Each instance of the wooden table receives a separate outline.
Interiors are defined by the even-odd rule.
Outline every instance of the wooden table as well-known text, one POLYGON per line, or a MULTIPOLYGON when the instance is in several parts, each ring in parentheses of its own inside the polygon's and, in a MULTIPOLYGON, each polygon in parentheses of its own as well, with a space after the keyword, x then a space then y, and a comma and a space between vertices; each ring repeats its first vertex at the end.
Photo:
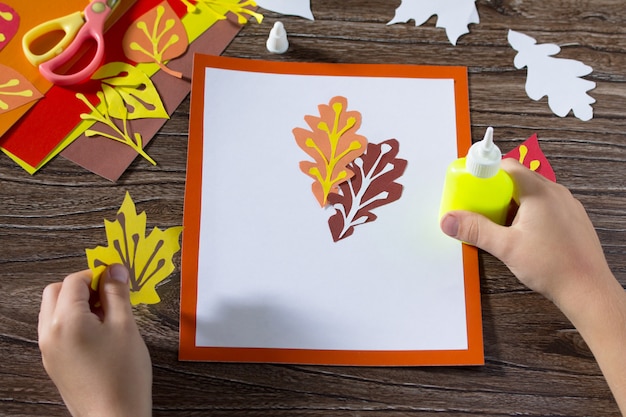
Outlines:
MULTIPOLYGON (((311 1, 316 21, 267 13, 263 24, 249 23, 224 53, 229 56, 286 61, 423 64, 468 66, 473 138, 479 138, 489 124, 496 128, 498 145, 507 152, 535 132, 560 181, 585 204, 604 246, 609 263, 621 283, 626 285, 626 191, 623 171, 626 160, 626 9, 622 0, 526 0, 476 1, 481 21, 453 47, 432 19, 420 28, 411 23, 386 26, 400 2, 380 0, 311 1), (571 116, 562 119, 552 114, 545 99, 535 103, 524 92, 526 71, 513 68, 515 53, 506 40, 508 28, 536 37, 539 43, 556 43, 564 47, 558 57, 578 59, 594 67, 588 79, 596 81, 594 119, 585 123, 571 116), (290 35, 291 51, 284 55, 269 55, 264 46, 271 25, 280 18, 290 35)), ((550 302, 521 285, 504 266, 486 252, 480 255, 486 365, 482 367, 380 368, 201 363, 178 362, 179 269, 157 289, 164 301, 157 305, 137 307, 136 316, 151 353, 154 366, 154 409, 157 416, 309 416, 491 415, 614 416, 619 414, 608 388, 590 352, 572 326, 550 302)), ((0 170, 0 416, 68 416, 56 390, 41 367, 36 332, 40 295, 45 285, 87 266, 84 249, 104 243, 103 218, 112 220, 128 189, 140 209, 147 211, 150 226, 168 227, 182 224, 189 104, 186 100, 147 149, 159 164, 154 168, 139 157, 116 185, 58 157, 32 178, 2 154, 0 170)))

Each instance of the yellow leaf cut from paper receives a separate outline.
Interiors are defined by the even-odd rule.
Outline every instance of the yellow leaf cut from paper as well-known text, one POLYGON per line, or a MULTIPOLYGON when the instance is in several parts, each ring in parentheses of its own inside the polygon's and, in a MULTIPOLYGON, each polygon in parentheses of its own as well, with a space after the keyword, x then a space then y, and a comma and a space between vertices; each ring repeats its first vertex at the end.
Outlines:
POLYGON ((30 102, 40 99, 42 95, 28 80, 15 70, 5 65, 0 64, 0 114, 7 112, 30 102))
POLYGON ((178 78, 182 78, 182 73, 174 71, 165 66, 165 62, 184 54, 187 49, 189 42, 184 25, 166 0, 135 21, 126 32, 122 44, 125 55, 130 59, 138 63, 154 62, 165 72, 178 78))
POLYGON ((236 15, 238 20, 238 23, 244 25, 248 20, 248 16, 251 16, 258 21, 256 23, 261 23, 263 19, 263 15, 248 8, 257 6, 256 2, 252 0, 198 0, 197 3, 206 5, 210 12, 214 14, 218 19, 222 20, 226 19, 226 13, 230 12, 236 15))
MULTIPOLYGON (((110 139, 130 147, 152 164, 156 166, 156 162, 143 150, 143 139, 140 133, 136 132, 132 136, 128 129, 128 114, 123 111, 127 109, 122 106, 121 111, 122 129, 120 129, 111 117, 107 100, 107 96, 105 92, 98 92, 97 96, 102 105, 98 107, 92 105, 82 93, 77 93, 76 97, 84 103, 92 111, 89 113, 84 113, 80 115, 81 119, 100 123, 110 128, 108 132, 91 128, 84 131, 85 137, 90 137, 99 136, 110 139), (102 112, 99 108, 103 108, 102 112)), ((110 96, 120 94, 114 89, 110 87, 104 91, 108 91, 110 96)), ((117 97, 119 101, 122 101, 121 97, 117 97)))
POLYGON ((174 227, 162 230, 155 227, 146 237, 146 213, 137 214, 134 202, 127 191, 122 205, 117 214, 115 221, 105 221, 105 227, 108 243, 107 247, 99 246, 93 249, 86 249, 86 253, 89 267, 93 272, 92 287, 96 290, 101 274, 108 265, 119 263, 125 265, 130 272, 130 299, 132 304, 155 304, 161 301, 155 287, 172 273, 175 268, 171 257, 180 250, 179 238, 183 227, 174 227))
POLYGON ((103 91, 106 97, 109 116, 119 119, 125 118, 132 120, 146 118, 158 118, 169 119, 169 115, 164 107, 161 97, 150 79, 144 72, 132 65, 121 62, 112 62, 103 66, 93 75, 92 79, 101 81, 103 91))

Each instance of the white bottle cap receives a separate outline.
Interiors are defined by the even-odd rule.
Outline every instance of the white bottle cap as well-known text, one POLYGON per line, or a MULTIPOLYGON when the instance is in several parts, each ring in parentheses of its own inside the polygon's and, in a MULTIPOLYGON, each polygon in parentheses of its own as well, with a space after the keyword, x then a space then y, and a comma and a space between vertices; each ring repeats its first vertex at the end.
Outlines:
POLYGON ((490 178, 497 174, 499 170, 502 157, 501 150, 493 143, 493 128, 488 126, 483 140, 472 145, 469 150, 466 160, 466 167, 467 171, 476 177, 481 178, 490 178))
POLYGON ((266 43, 266 46, 269 52, 279 54, 285 53, 289 46, 289 44, 284 26, 281 21, 277 21, 272 28, 266 43))

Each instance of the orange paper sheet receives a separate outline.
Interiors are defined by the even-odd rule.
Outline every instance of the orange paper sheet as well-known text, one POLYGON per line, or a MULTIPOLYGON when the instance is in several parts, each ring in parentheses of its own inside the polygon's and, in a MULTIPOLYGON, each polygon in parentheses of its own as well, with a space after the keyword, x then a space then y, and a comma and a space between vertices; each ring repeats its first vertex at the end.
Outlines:
MULTIPOLYGON (((87 3, 85 0, 68 0, 55 3, 54 7, 50 7, 50 2, 45 0, 5 0, 4 2, 13 8, 20 17, 20 25, 15 36, 0 53, 0 62, 10 67, 18 72, 33 84, 38 91, 45 94, 53 85, 39 74, 39 70, 27 61, 22 50, 22 37, 29 30, 42 22, 62 16, 83 9, 87 3)), ((13 111, 0 115, 0 137, 35 103, 32 102, 13 111)))
POLYGON ((269 62, 197 55, 194 64, 184 221, 181 294, 180 359, 198 361, 255 362, 374 366, 479 365, 484 363, 477 250, 446 237, 439 230, 437 215, 441 188, 447 164, 459 155, 465 155, 471 143, 466 68, 387 65, 318 64, 269 62), (400 141, 400 157, 409 161, 406 172, 399 180, 405 187, 402 199, 380 209, 380 218, 349 238, 335 243, 328 231, 327 216, 311 194, 309 178, 298 169, 301 153, 290 130, 303 122, 302 118, 335 95, 348 96, 350 105, 363 113, 362 134, 382 142, 387 131, 400 141), (445 153, 428 152, 439 143, 445 153), (429 163, 438 169, 423 173, 429 163), (434 137, 420 136, 430 128, 434 137), (438 323, 454 323, 450 329, 438 323), (424 152, 416 151, 421 140, 424 152), (424 315, 414 313, 424 307, 424 315), (238 97, 237 91, 250 92, 238 97))

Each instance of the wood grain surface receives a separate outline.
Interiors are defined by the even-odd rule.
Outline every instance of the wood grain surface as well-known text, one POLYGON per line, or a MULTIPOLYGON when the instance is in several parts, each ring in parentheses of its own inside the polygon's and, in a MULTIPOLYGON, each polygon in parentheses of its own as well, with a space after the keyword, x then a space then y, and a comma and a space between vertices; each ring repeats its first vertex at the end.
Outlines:
MULTIPOLYGON (((468 66, 473 138, 480 138, 488 124, 496 127, 497 142, 505 153, 536 132, 560 183, 568 187, 584 203, 599 234, 609 263, 623 286, 626 282, 626 191, 624 172, 626 161, 626 8, 623 0, 477 0, 480 22, 454 46, 450 45, 443 29, 435 27, 435 17, 419 28, 412 23, 388 25, 400 0, 311 0, 315 21, 267 12, 263 24, 249 23, 227 49, 225 55, 254 59, 362 63, 394 63, 468 66), (528 99, 524 89, 526 71, 513 68, 515 52, 506 41, 508 28, 536 37, 538 43, 555 43, 563 46, 559 57, 581 60, 595 69, 587 78, 596 82, 593 120, 584 123, 571 115, 562 119, 552 114, 545 98, 537 102, 528 99), (271 26, 278 18, 286 25, 291 47, 286 55, 270 55, 264 47, 271 26)), ((135 308, 136 316, 151 353, 154 367, 154 415, 159 416, 434 416, 463 415, 488 416, 618 416, 618 409, 593 357, 571 325, 551 303, 521 285, 498 260, 485 253, 480 254, 486 366, 480 367, 378 368, 202 363, 178 362, 177 355, 179 300, 179 269, 157 289, 163 300, 160 304, 135 308)), ((189 109, 188 98, 150 144, 147 152, 159 163, 155 168, 139 158, 115 185, 94 175, 58 156, 32 178, 3 154, 0 163, 0 416, 68 416, 61 398, 43 370, 37 343, 37 319, 41 292, 46 285, 86 267, 85 249, 105 242, 103 219, 112 219, 129 190, 139 209, 147 211, 150 226, 168 227, 182 224, 189 109)), ((550 253, 529 254, 529 262, 550 253)), ((243 98, 254 91, 238 92, 243 98)))

